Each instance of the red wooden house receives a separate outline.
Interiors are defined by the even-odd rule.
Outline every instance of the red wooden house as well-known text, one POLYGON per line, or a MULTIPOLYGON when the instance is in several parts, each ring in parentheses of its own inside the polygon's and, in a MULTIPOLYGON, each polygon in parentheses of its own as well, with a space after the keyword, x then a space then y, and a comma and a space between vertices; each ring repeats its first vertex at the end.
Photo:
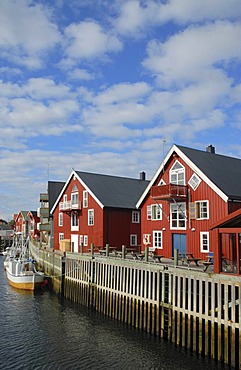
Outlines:
POLYGON ((39 223, 39 218, 36 211, 20 211, 15 217, 14 222, 15 220, 15 232, 17 233, 21 233, 23 236, 25 238, 29 236, 33 237, 40 234, 37 228, 37 224, 39 223))
POLYGON ((198 258, 205 258, 209 252, 213 252, 217 242, 214 234, 210 230, 211 225, 241 207, 241 159, 215 154, 214 146, 209 146, 206 151, 197 150, 177 145, 173 145, 137 203, 137 207, 141 209, 141 216, 142 250, 146 245, 152 249, 157 248, 157 252, 167 257, 174 256, 174 249, 178 249, 180 253, 192 253, 198 258))
POLYGON ((80 252, 80 245, 84 245, 84 251, 88 251, 92 244, 103 247, 107 244, 120 250, 122 245, 131 246, 137 246, 140 242, 140 211, 136 209, 135 205, 149 182, 145 180, 144 173, 141 173, 140 179, 136 179, 105 175, 75 171, 73 170, 58 197, 50 212, 53 216, 54 232, 54 249, 59 249, 62 244, 61 240, 65 240, 70 243, 70 250, 74 252, 80 252))

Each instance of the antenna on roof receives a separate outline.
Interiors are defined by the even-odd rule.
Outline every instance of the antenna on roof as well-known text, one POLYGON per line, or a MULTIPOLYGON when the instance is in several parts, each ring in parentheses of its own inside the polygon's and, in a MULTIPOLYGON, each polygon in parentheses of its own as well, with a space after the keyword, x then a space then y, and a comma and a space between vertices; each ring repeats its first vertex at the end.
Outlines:
POLYGON ((166 139, 161 140, 163 141, 163 161, 162 159, 163 167, 163 174, 164 172, 164 149, 166 141, 166 139))
POLYGON ((50 164, 48 162, 47 173, 47 178, 49 182, 49 168, 50 164))

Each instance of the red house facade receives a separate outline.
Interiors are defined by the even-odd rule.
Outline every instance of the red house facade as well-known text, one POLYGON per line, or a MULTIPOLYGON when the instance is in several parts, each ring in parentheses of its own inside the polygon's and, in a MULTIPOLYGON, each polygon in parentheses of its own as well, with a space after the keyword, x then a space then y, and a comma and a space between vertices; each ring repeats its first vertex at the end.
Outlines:
POLYGON ((208 253, 215 251, 217 240, 214 233, 210 231, 210 226, 237 209, 241 208, 241 189, 240 185, 241 177, 241 160, 216 154, 214 147, 210 146, 204 151, 173 145, 166 157, 137 203, 137 207, 141 209, 141 218, 142 250, 147 246, 151 249, 156 249, 158 253, 168 258, 174 255, 174 249, 178 249, 180 253, 193 253, 195 257, 205 259, 208 253))
POLYGON ((54 242, 54 249, 60 249, 61 241, 65 240, 70 243, 70 251, 80 253, 80 245, 83 245, 84 251, 88 251, 92 245, 103 247, 107 244, 118 249, 123 245, 135 247, 141 243, 140 236, 140 211, 136 209, 135 204, 148 184, 143 175, 139 179, 135 179, 113 176, 89 173, 77 171, 73 171, 59 195, 53 207, 50 212, 53 216, 54 242))
POLYGON ((15 217, 15 232, 17 233, 21 233, 25 238, 29 236, 34 237, 39 235, 39 232, 37 228, 37 224, 39 223, 39 218, 36 211, 20 211, 15 217))

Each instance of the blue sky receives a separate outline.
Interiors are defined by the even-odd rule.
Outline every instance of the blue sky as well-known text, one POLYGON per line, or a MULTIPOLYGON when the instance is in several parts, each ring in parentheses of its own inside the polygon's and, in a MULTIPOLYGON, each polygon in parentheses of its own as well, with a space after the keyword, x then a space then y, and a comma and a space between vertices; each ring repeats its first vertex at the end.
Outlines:
POLYGON ((150 179, 173 143, 204 150, 209 143, 216 147, 216 153, 241 157, 241 0, 42 0, 0 0, 0 170, 0 217, 8 220, 21 210, 36 210, 39 205, 39 192, 45 192, 48 180, 66 181, 73 168, 77 170, 133 177, 139 177, 140 171, 145 171, 150 179))

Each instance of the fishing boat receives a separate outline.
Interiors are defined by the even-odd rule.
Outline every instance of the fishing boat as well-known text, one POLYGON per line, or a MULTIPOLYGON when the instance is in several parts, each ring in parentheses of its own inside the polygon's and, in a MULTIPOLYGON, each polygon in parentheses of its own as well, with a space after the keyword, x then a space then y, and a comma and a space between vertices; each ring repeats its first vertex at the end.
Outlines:
POLYGON ((44 273, 40 272, 36 270, 34 261, 29 260, 21 258, 17 259, 13 257, 11 257, 6 268, 7 277, 10 285, 14 287, 19 289, 30 290, 34 290, 42 286, 44 282, 44 273))
POLYGON ((9 255, 9 258, 5 268, 8 280, 10 285, 14 287, 19 289, 30 290, 34 290, 40 287, 44 284, 44 273, 37 271, 35 265, 35 261, 29 257, 28 240, 22 244, 21 253, 16 255, 9 255))

